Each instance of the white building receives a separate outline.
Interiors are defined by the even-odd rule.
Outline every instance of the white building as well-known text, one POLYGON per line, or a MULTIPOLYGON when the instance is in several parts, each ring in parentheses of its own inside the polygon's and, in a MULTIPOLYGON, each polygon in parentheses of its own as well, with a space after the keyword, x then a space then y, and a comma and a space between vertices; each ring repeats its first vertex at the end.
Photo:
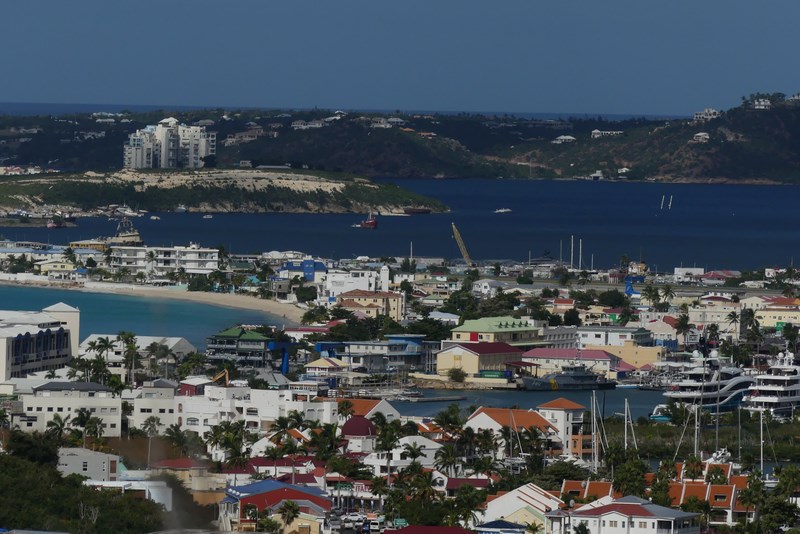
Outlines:
POLYGON ((187 246, 158 247, 117 245, 112 248, 111 261, 111 268, 118 270, 126 267, 132 276, 142 273, 150 277, 163 277, 182 269, 187 275, 202 274, 207 275, 219 269, 219 250, 214 248, 202 248, 198 245, 193 243, 187 246))
POLYGON ((651 346, 653 342, 652 334, 646 329, 639 327, 615 326, 593 325, 582 326, 577 329, 578 339, 578 348, 584 348, 590 345, 595 346, 599 345, 606 346, 623 347, 631 341, 640 346, 651 346))
POLYGON ((546 491, 532 483, 528 483, 513 490, 500 494, 495 498, 486 501, 484 510, 476 510, 480 521, 484 523, 501 519, 523 525, 533 524, 544 525, 546 521, 545 514, 554 510, 559 510, 564 503, 561 499, 546 491))
POLYGON ((408 467, 414 460, 424 468, 433 468, 435 463, 435 455, 442 445, 432 440, 422 436, 406 436, 399 439, 395 448, 391 452, 379 451, 373 451, 362 459, 362 463, 373 471, 374 476, 378 477, 387 475, 387 461, 390 473, 396 473, 408 467), (414 459, 406 454, 406 445, 418 447, 422 455, 414 459))
POLYGON ((629 496, 618 499, 604 497, 573 510, 555 510, 547 513, 546 534, 571 534, 578 525, 584 525, 590 534, 700 534, 699 514, 680 511, 657 505, 644 499, 629 496))
POLYGON ((129 135, 129 140, 124 144, 123 167, 127 169, 160 168, 200 168, 204 166, 203 157, 216 154, 216 132, 207 132, 205 126, 188 126, 181 124, 174 118, 165 118, 156 125, 150 125, 129 135))
POLYGON ((624 133, 624 131, 604 131, 596 129, 591 132, 591 138, 596 139, 606 137, 611 137, 622 136, 624 133))
POLYGON ((23 377, 30 373, 55 369, 65 366, 75 354, 75 349, 78 345, 80 326, 80 311, 63 303, 59 303, 43 309, 41 312, 23 311, 0 311, 0 377, 3 381, 13 377, 23 377))
POLYGON ((118 455, 110 454, 79 447, 61 447, 58 452, 58 471, 63 475, 77 474, 98 481, 114 481, 118 479, 119 473, 120 459, 118 455))
POLYGON ((325 296, 330 297, 336 297, 341 294, 352 290, 375 291, 388 291, 390 283, 390 270, 388 266, 384 265, 379 271, 369 270, 329 270, 323 286, 325 296))
POLYGON ((694 122, 706 122, 717 118, 721 116, 721 112, 713 108, 706 108, 702 111, 694 112, 693 117, 694 122))
POLYGON ((145 382, 143 386, 132 392, 132 397, 124 399, 132 404, 133 408, 128 420, 129 427, 143 429, 145 420, 151 417, 157 417, 159 421, 158 433, 162 434, 170 426, 176 423, 175 408, 175 400, 178 384, 169 380, 159 379, 153 381, 145 382))
POLYGON ((21 395, 23 416, 15 416, 14 421, 23 431, 47 431, 47 424, 57 413, 63 419, 69 417, 74 419, 79 409, 87 409, 93 417, 102 419, 103 437, 119 437, 121 433, 122 399, 114 396, 110 388, 91 382, 50 382, 33 388, 33 395, 21 395))
MULTIPOLYGON (((179 337, 141 336, 137 335, 134 339, 141 366, 165 370, 168 366, 173 369, 177 361, 183 360, 190 353, 197 352, 197 348, 186 339, 179 337), (166 349, 167 356, 158 358, 150 353, 148 349, 152 344, 163 345, 166 349)), ((100 355, 105 359, 110 371, 126 381, 128 377, 129 369, 125 367, 125 353, 127 348, 123 342, 117 338, 117 334, 91 334, 79 345, 79 355, 83 358, 93 358, 100 355), (101 354, 91 348, 92 343, 96 343, 103 338, 108 338, 114 346, 107 353, 101 354)))

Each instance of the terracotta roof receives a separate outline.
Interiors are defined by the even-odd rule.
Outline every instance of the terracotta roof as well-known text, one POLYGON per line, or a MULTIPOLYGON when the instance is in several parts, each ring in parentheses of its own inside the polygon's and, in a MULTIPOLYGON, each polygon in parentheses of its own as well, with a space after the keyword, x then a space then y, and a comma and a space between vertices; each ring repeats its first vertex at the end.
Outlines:
POLYGON ((362 308, 362 309, 366 308, 370 309, 375 308, 381 308, 383 307, 375 303, 363 304, 359 303, 351 299, 345 299, 339 301, 339 305, 346 308, 362 308))
POLYGON ((707 495, 708 487, 706 483, 702 482, 684 482, 684 487, 681 500, 679 504, 683 504, 692 497, 694 497, 698 500, 707 500, 707 495))
POLYGON ((512 427, 518 429, 526 429, 531 427, 535 427, 542 430, 546 430, 554 427, 537 412, 530 410, 513 409, 503 408, 493 408, 481 407, 471 415, 469 420, 480 414, 484 413, 492 419, 502 426, 512 427))
POLYGON ((585 407, 568 399, 561 397, 539 405, 538 404, 537 408, 551 409, 574 410, 586 410, 585 407))
POLYGON ((486 488, 490 486, 490 480, 485 478, 448 478, 446 486, 446 489, 451 490, 449 489, 455 490, 464 485, 468 485, 477 488, 486 488))
POLYGON ((346 398, 334 398, 320 397, 319 399, 324 401, 335 400, 340 404, 345 401, 349 401, 351 403, 354 415, 366 417, 381 401, 377 399, 368 399, 346 398))
POLYGON ((730 508, 734 498, 735 487, 732 485, 711 485, 708 492, 708 497, 707 499, 712 508, 730 508))
POLYGON ((734 475, 730 477, 730 483, 740 490, 747 488, 748 479, 747 475, 734 475))
POLYGON ((662 321, 675 329, 678 323, 678 319, 674 317, 670 316, 664 316, 662 320, 664 320, 662 321))

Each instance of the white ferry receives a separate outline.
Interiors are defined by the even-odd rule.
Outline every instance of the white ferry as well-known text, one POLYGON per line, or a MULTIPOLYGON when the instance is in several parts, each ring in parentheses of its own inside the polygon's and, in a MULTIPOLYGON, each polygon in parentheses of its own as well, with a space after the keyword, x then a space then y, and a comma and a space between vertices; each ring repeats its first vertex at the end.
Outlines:
POLYGON ((800 406, 800 366, 795 365, 794 354, 788 351, 784 353, 779 353, 775 362, 765 373, 755 377, 756 383, 750 387, 745 398, 744 407, 752 413, 765 412, 777 418, 789 418, 793 417, 795 409, 800 406))

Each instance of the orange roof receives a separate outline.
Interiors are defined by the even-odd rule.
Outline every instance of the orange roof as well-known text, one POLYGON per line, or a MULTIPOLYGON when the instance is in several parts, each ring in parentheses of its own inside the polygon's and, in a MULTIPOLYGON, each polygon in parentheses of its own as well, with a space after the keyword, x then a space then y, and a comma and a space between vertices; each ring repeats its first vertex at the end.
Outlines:
POLYGON ((593 497, 599 498, 605 496, 612 495, 615 497, 622 497, 622 495, 617 492, 613 491, 613 486, 612 482, 602 481, 589 481, 586 486, 586 490, 584 498, 593 497))
POLYGON ((336 400, 340 404, 346 400, 350 402, 353 408, 353 415, 366 417, 381 401, 376 399, 338 398, 336 400))
POLYGON ((679 504, 683 504, 692 497, 702 501, 707 499, 707 495, 708 487, 706 483, 702 482, 684 482, 684 489, 681 500, 679 504))
POLYGON ((708 501, 712 508, 730 508, 734 495, 735 487, 731 485, 711 485, 708 494, 708 501))
POLYGON ((714 467, 719 467, 722 471, 726 479, 730 478, 731 470, 731 464, 727 463, 721 463, 723 464, 715 463, 709 463, 706 467, 706 475, 714 467))
POLYGON ((747 487, 748 478, 747 475, 734 475, 730 477, 730 483, 740 490, 748 488, 747 487))
POLYGON ((672 505, 674 505, 681 502, 681 498, 683 491, 683 485, 679 482, 670 482, 669 485, 668 495, 669 495, 672 505))
POLYGON ((563 480, 561 493, 564 495, 570 494, 575 495, 582 497, 584 489, 583 485, 585 481, 575 480, 563 480))
POLYGON ((481 407, 469 417, 471 419, 479 414, 484 413, 499 424, 517 429, 526 429, 531 427, 535 427, 544 431, 555 428, 537 412, 530 410, 513 409, 503 408, 493 408, 481 407))
POLYGON ((373 291, 361 290, 357 289, 342 293, 338 296, 341 298, 381 298, 398 299, 402 296, 398 293, 377 291, 373 291))
POLYGON ((539 405, 538 404, 537 408, 569 410, 586 410, 585 407, 566 398, 561 397, 539 405))
POLYGON ((652 486, 653 482, 655 482, 656 477, 656 473, 645 473, 644 477, 646 486, 648 487, 652 486))

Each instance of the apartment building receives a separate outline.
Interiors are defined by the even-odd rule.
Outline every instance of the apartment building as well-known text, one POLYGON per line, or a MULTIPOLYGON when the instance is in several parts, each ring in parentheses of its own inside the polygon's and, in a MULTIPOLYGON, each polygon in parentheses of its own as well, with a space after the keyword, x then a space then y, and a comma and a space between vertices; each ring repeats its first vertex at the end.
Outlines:
POLYGON ((111 267, 116 270, 127 269, 132 277, 142 273, 150 277, 164 277, 182 270, 188 275, 209 274, 219 269, 219 250, 212 248, 202 248, 197 244, 191 243, 187 246, 155 247, 118 245, 113 247, 111 257, 111 267))
POLYGON ((79 410, 86 409, 94 416, 102 419, 103 437, 119 437, 121 433, 122 399, 114 396, 111 388, 92 382, 63 382, 53 381, 33 388, 33 395, 22 395, 22 415, 14 417, 14 421, 23 431, 47 431, 47 424, 57 413, 62 419, 75 417, 79 410))
POLYGON ((128 140, 123 147, 123 167, 127 169, 170 168, 200 168, 204 166, 203 158, 212 155, 216 155, 216 132, 207 132, 205 126, 188 126, 181 124, 174 117, 161 120, 157 125, 150 125, 129 135, 128 140))
POLYGON ((80 323, 80 311, 63 303, 59 303, 43 309, 41 312, 27 311, 0 311, 0 379, 6 380, 25 376, 30 373, 60 368, 65 366, 75 354, 74 352, 78 346, 80 323))

